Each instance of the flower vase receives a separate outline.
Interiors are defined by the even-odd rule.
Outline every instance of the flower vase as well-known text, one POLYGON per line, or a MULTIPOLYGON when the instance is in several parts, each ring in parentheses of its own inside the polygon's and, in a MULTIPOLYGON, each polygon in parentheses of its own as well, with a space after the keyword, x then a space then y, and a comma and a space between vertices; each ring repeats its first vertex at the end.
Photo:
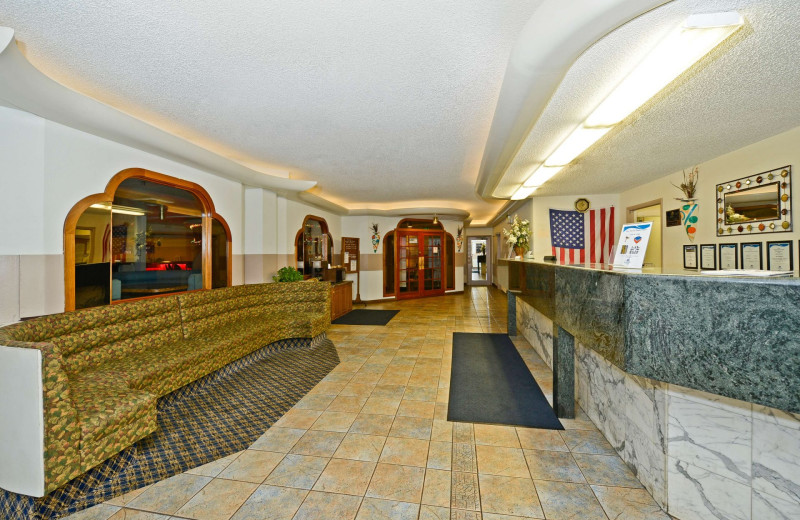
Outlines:
POLYGON ((514 246, 514 250, 515 256, 523 257, 526 251, 526 248, 517 246, 514 246))

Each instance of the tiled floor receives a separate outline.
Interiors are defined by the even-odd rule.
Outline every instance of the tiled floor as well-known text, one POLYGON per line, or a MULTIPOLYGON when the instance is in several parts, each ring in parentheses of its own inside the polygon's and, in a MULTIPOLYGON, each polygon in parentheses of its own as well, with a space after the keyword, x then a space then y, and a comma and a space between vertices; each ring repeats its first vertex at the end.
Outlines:
MULTIPOLYGON (((173 517, 204 520, 355 519, 440 520, 603 519, 621 520, 668 519, 582 411, 575 420, 562 420, 566 432, 446 421, 453 332, 505 332, 506 296, 493 288, 467 288, 466 294, 375 305, 369 307, 402 309, 388 326, 333 326, 329 333, 341 356, 341 364, 248 449, 71 516, 69 520, 165 520, 173 517)), ((514 342, 547 395, 551 390, 551 372, 524 339, 516 338, 514 342)))

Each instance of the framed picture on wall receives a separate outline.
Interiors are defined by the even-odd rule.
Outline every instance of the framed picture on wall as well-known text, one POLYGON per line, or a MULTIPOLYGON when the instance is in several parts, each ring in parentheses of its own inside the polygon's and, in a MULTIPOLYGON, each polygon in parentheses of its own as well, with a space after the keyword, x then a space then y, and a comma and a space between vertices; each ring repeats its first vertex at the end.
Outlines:
POLYGON ((697 245, 684 245, 683 247, 684 269, 689 269, 696 270, 698 266, 698 252, 697 245))
POLYGON ((766 246, 767 250, 767 269, 779 271, 793 271, 793 252, 792 247, 793 245, 791 241, 768 241, 766 246))
POLYGON ((716 244, 704 244, 700 246, 700 270, 717 270, 717 251, 716 244))
POLYGON ((738 269, 738 244, 734 243, 724 243, 719 245, 719 269, 724 270, 738 269))
POLYGON ((763 269, 762 250, 762 242, 746 242, 741 244, 741 260, 740 264, 742 269, 757 270, 763 269))

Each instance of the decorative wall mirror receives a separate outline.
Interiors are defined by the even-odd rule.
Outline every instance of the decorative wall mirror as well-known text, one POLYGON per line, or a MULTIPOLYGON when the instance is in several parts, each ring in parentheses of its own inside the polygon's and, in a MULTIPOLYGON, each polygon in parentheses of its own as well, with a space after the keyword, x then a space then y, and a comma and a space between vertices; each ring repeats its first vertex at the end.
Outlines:
POLYGON ((792 231, 791 196, 791 165, 720 184, 716 186, 717 236, 763 233, 784 232, 792 231))

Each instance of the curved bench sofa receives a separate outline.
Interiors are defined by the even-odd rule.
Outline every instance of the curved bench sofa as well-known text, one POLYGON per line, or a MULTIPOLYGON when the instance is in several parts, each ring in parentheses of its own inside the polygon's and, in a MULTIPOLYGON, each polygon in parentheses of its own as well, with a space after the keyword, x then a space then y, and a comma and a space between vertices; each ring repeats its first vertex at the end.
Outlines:
POLYGON ((156 430, 156 400, 274 341, 293 338, 315 338, 330 327, 330 287, 328 283, 310 282, 258 284, 201 291, 94 308, 43 317, 0 328, 0 489, 32 496, 43 496, 156 430))

